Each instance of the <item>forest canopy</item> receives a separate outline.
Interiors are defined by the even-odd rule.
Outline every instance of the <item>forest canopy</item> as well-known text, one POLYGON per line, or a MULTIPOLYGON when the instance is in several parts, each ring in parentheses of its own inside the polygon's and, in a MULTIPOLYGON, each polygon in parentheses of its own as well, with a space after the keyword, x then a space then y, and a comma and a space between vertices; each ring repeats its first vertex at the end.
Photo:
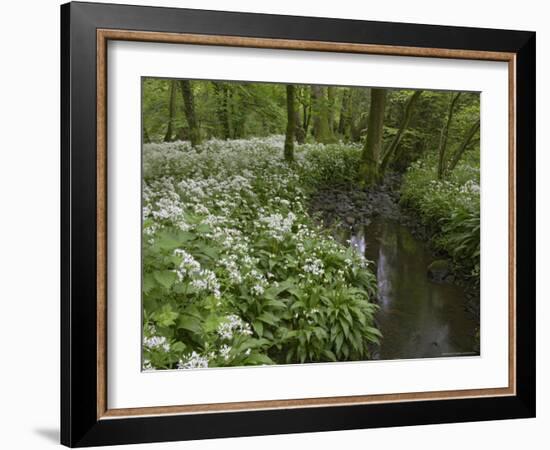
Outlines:
MULTIPOLYGON (((378 166, 374 173, 386 171, 388 166, 400 172, 425 153, 442 153, 439 170, 441 178, 455 167, 465 151, 476 150, 479 154, 479 93, 350 87, 264 83, 190 80, 173 80, 145 78, 143 82, 143 129, 145 142, 172 142, 178 140, 188 140, 196 144, 209 139, 243 139, 287 134, 288 123, 288 104, 293 106, 293 139, 299 144, 314 142, 327 144, 339 142, 369 144, 369 152, 375 154, 370 166, 378 166), (369 143, 367 129, 372 129, 369 143), (292 101, 288 103, 290 85, 292 101)), ((372 157, 365 155, 365 160, 372 157)))

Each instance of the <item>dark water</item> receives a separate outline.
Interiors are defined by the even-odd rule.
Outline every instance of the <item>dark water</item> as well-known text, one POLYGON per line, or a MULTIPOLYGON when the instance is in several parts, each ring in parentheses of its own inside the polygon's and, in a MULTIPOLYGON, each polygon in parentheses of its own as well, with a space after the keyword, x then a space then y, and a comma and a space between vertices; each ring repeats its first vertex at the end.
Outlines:
POLYGON ((471 355, 477 354, 475 334, 477 324, 473 317, 465 310, 466 298, 464 290, 458 286, 450 284, 441 284, 430 281, 427 276, 427 267, 435 258, 430 252, 426 244, 418 240, 403 226, 396 222, 380 218, 351 235, 351 245, 376 264, 380 309, 377 314, 377 322, 383 336, 379 352, 379 359, 400 359, 471 355))

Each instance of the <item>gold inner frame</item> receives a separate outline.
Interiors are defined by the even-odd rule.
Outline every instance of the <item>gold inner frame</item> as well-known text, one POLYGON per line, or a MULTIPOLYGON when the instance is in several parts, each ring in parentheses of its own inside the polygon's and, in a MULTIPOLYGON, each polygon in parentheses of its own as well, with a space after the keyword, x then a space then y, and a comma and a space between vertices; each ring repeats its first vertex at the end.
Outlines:
POLYGON ((516 212, 515 160, 516 154, 515 136, 516 122, 516 53, 464 50, 331 42, 254 38, 231 36, 165 33, 108 29, 97 29, 97 226, 97 420, 134 416, 149 416, 156 415, 210 413, 255 410, 337 406, 410 401, 455 399, 479 397, 513 396, 516 392, 516 238, 515 234, 516 212), (509 324, 509 351, 508 386, 503 388, 456 390, 333 397, 253 401, 191 405, 156 406, 132 408, 109 409, 107 402, 107 240, 107 45, 108 40, 115 40, 259 48, 373 54, 403 56, 482 60, 507 62, 509 75, 509 127, 508 169, 509 221, 508 225, 509 267, 509 324))

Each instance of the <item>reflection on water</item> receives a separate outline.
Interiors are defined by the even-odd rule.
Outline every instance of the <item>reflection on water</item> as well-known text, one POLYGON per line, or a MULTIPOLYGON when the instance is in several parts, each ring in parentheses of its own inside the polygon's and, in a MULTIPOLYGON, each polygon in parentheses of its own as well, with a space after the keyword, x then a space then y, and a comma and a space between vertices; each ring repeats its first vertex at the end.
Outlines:
POLYGON ((383 336, 379 354, 380 359, 396 359, 467 355, 477 354, 475 340, 476 321, 465 310, 466 297, 462 288, 448 284, 439 284, 429 281, 426 274, 428 265, 434 260, 426 245, 417 239, 403 226, 395 222, 377 218, 368 226, 353 234, 349 238, 352 246, 376 264, 380 310, 377 314, 377 321, 383 336))

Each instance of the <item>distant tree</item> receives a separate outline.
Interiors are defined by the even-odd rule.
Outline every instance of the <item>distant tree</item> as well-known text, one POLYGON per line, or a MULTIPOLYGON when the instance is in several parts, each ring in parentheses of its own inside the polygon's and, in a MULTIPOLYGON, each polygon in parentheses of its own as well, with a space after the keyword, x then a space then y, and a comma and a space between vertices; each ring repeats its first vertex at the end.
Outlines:
POLYGON ((181 87, 184 104, 184 109, 189 129, 189 138, 193 147, 196 147, 201 142, 200 136, 200 132, 195 111, 194 98, 191 82, 188 80, 180 80, 180 87, 181 87))
POLYGON ((303 87, 297 87, 296 92, 296 100, 299 102, 302 114, 300 119, 299 114, 296 115, 297 119, 296 139, 300 143, 304 143, 306 138, 308 134, 310 124, 312 103, 311 98, 311 89, 307 87, 301 86, 303 87))
POLYGON ((230 138, 229 108, 229 88, 227 83, 221 82, 213 82, 214 86, 215 93, 217 98, 216 113, 218 118, 218 121, 221 126, 222 134, 222 138, 226 140, 230 138))
POLYGON ((164 142, 169 142, 173 140, 173 124, 176 113, 176 95, 177 87, 176 80, 171 80, 170 84, 169 97, 169 115, 167 128, 166 133, 164 137, 164 142))
POLYGON ((287 120, 287 124, 284 148, 284 159, 289 162, 292 162, 294 159, 294 142, 296 122, 295 107, 295 86, 290 84, 286 85, 287 120))
POLYGON ((332 133, 329 122, 329 115, 328 100, 325 93, 326 89, 321 86, 316 85, 312 85, 311 90, 313 106, 313 135, 316 141, 322 143, 328 143, 333 140, 332 133))
POLYGON ((463 140, 456 151, 455 151, 453 156, 447 167, 444 175, 452 172, 460 160, 462 156, 472 141, 473 138, 480 129, 480 119, 478 119, 470 128, 467 132, 463 140))
POLYGON ((350 95, 351 89, 347 88, 343 91, 341 104, 338 124, 337 131, 339 135, 345 137, 349 123, 350 117, 350 104, 351 104, 350 100, 351 94, 350 95))
POLYGON ((452 120, 458 100, 462 94, 459 92, 455 94, 451 92, 449 99, 449 106, 446 120, 441 130, 440 139, 438 150, 438 170, 437 172, 439 180, 443 178, 445 174, 446 164, 446 151, 449 133, 450 125, 451 127, 452 120))
POLYGON ((384 175, 389 163, 401 141, 404 133, 407 129, 412 118, 415 105, 422 94, 423 90, 416 90, 409 98, 405 106, 405 111, 398 130, 392 141, 384 150, 380 165, 380 175, 384 175))
POLYGON ((387 89, 375 88, 371 88, 371 99, 368 119, 367 136, 361 157, 360 175, 362 184, 371 185, 375 184, 379 182, 379 164, 382 151, 384 122, 387 92, 387 89))

